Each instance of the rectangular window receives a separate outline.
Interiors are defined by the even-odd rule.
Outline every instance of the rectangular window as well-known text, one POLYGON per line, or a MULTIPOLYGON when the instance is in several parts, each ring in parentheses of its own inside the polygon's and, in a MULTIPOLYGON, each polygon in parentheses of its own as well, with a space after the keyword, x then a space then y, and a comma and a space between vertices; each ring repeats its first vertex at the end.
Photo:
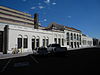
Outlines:
POLYGON ((22 38, 18 38, 18 42, 17 40, 18 44, 17 48, 18 47, 19 48, 17 49, 22 48, 22 38))
POLYGON ((74 39, 76 39, 76 35, 74 35, 74 39))
POLYGON ((69 35, 67 38, 67 41, 69 41, 69 35))
POLYGON ((73 42, 71 42, 71 48, 73 48, 73 42))
POLYGON ((69 45, 69 42, 67 42, 67 45, 69 45))
POLYGON ((79 42, 77 42, 77 46, 79 47, 79 42))
POLYGON ((28 48, 28 39, 26 38, 24 38, 24 41, 23 48, 28 48))
POLYGON ((73 40, 73 37, 71 35, 71 40, 73 40))
POLYGON ((67 41, 69 41, 69 33, 66 34, 67 38, 66 36, 67 41))
POLYGON ((43 39, 43 45, 45 48, 45 39, 43 39))
POLYGON ((39 47, 39 39, 36 39, 36 47, 39 47))
POLYGON ((47 38, 46 40, 46 44, 48 47, 49 43, 49 40, 47 38))
POLYGON ((79 36, 77 34, 77 40, 79 40, 79 36))
POLYGON ((76 42, 74 42, 74 45, 76 49, 76 42))
POLYGON ((32 50, 35 49, 35 39, 32 39, 32 50))
POLYGON ((4 51, 3 50, 3 32, 0 31, 0 52, 4 51))
POLYGON ((57 45, 57 38, 54 38, 54 41, 57 45))
POLYGON ((61 41, 59 37, 58 42, 58 44, 61 44, 61 41))
POLYGON ((62 39, 62 46, 64 46, 64 39, 62 39))
POLYGON ((73 34, 71 34, 71 40, 73 40, 73 34))
POLYGON ((80 42, 81 40, 81 34, 80 36, 80 42))

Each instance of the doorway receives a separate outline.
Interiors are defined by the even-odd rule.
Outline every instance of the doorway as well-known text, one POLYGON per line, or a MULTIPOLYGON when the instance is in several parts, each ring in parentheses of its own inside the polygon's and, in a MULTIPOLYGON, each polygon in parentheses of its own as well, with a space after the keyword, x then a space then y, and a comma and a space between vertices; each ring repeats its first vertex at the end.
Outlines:
POLYGON ((3 31, 0 31, 0 52, 3 52, 3 31))

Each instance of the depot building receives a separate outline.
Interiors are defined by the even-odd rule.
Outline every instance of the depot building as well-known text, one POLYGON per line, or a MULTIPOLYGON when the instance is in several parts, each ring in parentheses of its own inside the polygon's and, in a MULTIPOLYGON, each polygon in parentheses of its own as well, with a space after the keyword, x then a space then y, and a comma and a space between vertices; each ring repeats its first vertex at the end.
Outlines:
POLYGON ((38 47, 42 47, 42 46, 46 47, 50 44, 56 43, 61 45, 62 47, 73 48, 87 47, 88 45, 88 47, 93 46, 93 42, 92 38, 88 37, 81 32, 80 30, 70 27, 69 27, 55 23, 54 22, 50 24, 46 27, 43 27, 39 25, 38 14, 34 14, 34 18, 32 18, 32 15, 15 10, 7 7, 1 6, 0 7, 0 52, 5 53, 3 54, 12 53, 15 49, 19 50, 19 53, 32 52, 32 50, 33 50, 38 47))

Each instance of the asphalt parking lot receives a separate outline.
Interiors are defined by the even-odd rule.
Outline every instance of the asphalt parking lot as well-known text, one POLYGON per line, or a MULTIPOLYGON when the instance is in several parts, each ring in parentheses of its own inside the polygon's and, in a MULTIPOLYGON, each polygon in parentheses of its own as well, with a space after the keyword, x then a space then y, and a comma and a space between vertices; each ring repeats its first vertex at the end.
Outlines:
POLYGON ((89 48, 77 50, 68 51, 67 55, 63 56, 55 56, 57 55, 51 56, 35 56, 31 54, 26 56, 8 59, 6 59, 0 60, 0 72, 21 72, 28 73, 32 72, 37 73, 55 73, 53 72, 58 73, 65 73, 63 74, 67 73, 66 74, 68 73, 73 74, 78 73, 82 75, 83 74, 91 74, 89 73, 94 74, 92 73, 96 74, 100 72, 100 48, 96 48, 97 47, 93 48, 89 48))

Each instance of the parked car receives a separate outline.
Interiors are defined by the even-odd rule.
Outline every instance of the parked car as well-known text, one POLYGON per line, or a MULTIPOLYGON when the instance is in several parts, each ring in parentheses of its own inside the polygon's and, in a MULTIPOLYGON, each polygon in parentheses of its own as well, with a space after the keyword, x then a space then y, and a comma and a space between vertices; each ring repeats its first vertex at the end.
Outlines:
POLYGON ((48 55, 48 53, 47 48, 43 47, 39 47, 33 50, 33 52, 34 55, 44 56, 48 55))
POLYGON ((50 55, 63 55, 67 54, 67 48, 66 47, 62 47, 58 44, 51 44, 47 46, 47 50, 50 55))

